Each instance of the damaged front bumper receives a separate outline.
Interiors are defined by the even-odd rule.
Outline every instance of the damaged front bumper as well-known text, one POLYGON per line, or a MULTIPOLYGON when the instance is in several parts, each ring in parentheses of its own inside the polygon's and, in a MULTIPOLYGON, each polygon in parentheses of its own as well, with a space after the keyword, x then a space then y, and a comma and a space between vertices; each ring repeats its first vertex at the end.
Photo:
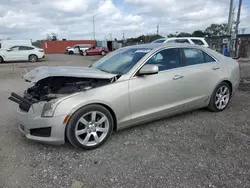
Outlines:
POLYGON ((10 98, 9 99, 19 104, 19 106, 17 109, 17 117, 20 124, 19 128, 20 130, 26 137, 28 139, 44 143, 59 145, 65 143, 65 129, 66 125, 63 122, 67 114, 58 116, 48 117, 43 117, 41 116, 45 102, 41 102, 32 104, 31 103, 29 109, 27 109, 29 104, 25 103, 25 99, 17 95, 12 93, 10 98), (19 101, 16 100, 19 98, 19 101))

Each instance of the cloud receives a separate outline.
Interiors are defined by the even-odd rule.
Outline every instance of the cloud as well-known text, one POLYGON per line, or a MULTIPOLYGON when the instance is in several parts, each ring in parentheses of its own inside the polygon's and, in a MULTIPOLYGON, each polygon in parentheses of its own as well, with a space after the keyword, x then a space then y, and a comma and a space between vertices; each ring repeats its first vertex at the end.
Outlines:
MULTIPOLYGON (((48 33, 54 32, 58 33, 59 38, 76 39, 93 39, 93 18, 94 14, 95 24, 96 38, 102 40, 110 37, 111 34, 113 38, 122 38, 123 30, 126 37, 134 37, 143 34, 156 33, 156 28, 159 23, 160 29, 160 34, 166 35, 172 32, 190 32, 197 29, 204 29, 212 23, 218 23, 227 22, 229 4, 227 0, 177 0, 163 0, 159 1, 147 0, 124 0, 123 1, 108 0, 27 0, 1 0, 0 9, 0 38, 6 38, 8 37, 20 39, 25 38, 40 39, 44 39, 48 33)), ((250 7, 243 3, 240 27, 250 27, 249 23, 250 17, 250 7)))

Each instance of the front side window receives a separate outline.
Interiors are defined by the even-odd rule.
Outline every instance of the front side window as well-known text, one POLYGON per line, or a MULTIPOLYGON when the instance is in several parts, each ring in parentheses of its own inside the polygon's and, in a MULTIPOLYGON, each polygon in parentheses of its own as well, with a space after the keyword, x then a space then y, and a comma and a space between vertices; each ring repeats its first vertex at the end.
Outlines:
POLYGON ((79 48, 79 46, 77 45, 72 48, 79 48))
POLYGON ((200 45, 204 45, 204 44, 201 40, 197 39, 191 39, 194 44, 200 45))
POLYGON ((175 43, 175 40, 168 40, 167 43, 175 43))
POLYGON ((122 75, 126 73, 138 63, 140 59, 146 55, 146 54, 152 50, 151 48, 130 48, 126 49, 118 50, 115 52, 111 56, 107 56, 102 58, 98 61, 95 63, 90 66, 105 72, 122 75))
POLYGON ((176 39, 175 42, 178 43, 191 43, 186 39, 176 39))
POLYGON ((18 51, 19 50, 19 46, 14 46, 10 48, 12 52, 13 51, 18 51))
POLYGON ((180 60, 179 51, 177 48, 172 48, 170 49, 166 49, 161 51, 157 53, 152 57, 150 58, 146 64, 153 64, 158 66, 159 67, 159 71, 162 71, 172 69, 179 67, 180 60))

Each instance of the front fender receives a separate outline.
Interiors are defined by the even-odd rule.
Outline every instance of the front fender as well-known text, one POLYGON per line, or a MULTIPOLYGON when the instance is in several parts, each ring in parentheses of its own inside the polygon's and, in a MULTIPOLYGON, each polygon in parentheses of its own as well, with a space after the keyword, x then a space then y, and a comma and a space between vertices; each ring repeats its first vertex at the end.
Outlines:
POLYGON ((87 91, 78 94, 74 96, 68 98, 59 103, 54 113, 55 116, 65 115, 67 114, 71 115, 79 109, 84 106, 97 103, 102 104, 109 107, 115 113, 116 117, 118 123, 126 120, 130 117, 130 107, 128 91, 128 82, 126 81, 121 81, 123 82, 115 83, 97 88, 91 89, 87 91))

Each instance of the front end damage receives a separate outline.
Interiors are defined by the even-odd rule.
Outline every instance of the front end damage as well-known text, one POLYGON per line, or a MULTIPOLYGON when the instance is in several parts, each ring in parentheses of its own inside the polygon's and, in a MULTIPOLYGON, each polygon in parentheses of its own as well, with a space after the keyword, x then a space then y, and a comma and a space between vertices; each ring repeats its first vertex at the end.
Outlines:
POLYGON ((10 100, 19 104, 19 108, 24 111, 28 112, 32 104, 37 103, 43 101, 47 102, 48 101, 69 95, 74 93, 81 92, 98 87, 111 83, 115 80, 113 79, 103 79, 85 78, 63 77, 48 77, 50 78, 46 78, 39 81, 33 86, 25 90, 23 97, 22 97, 15 93, 11 93, 10 100))
MULTIPOLYGON (((56 68, 52 67, 54 74, 52 73, 48 67, 45 73, 44 68, 45 67, 41 67, 36 69, 29 72, 25 75, 23 77, 26 81, 34 83, 34 85, 26 90, 25 89, 24 93, 22 97, 15 93, 13 91, 8 99, 18 104, 20 109, 25 112, 28 112, 31 106, 36 103, 43 102, 48 102, 52 100, 57 100, 58 98, 62 98, 72 94, 87 91, 87 90, 106 85, 116 81, 120 76, 109 74, 105 74, 94 71, 89 68, 89 70, 85 68, 83 72, 86 72, 86 75, 80 74, 79 70, 76 70, 76 67, 72 68, 68 68, 69 71, 63 76, 62 72, 62 68, 56 68), (76 73, 76 77, 74 77, 74 70, 76 73), (39 81, 39 77, 41 78, 39 81)), ((65 66, 63 70, 65 72, 65 66)))
POLYGON ((83 92, 115 82, 119 77, 119 76, 111 74, 100 72, 90 69, 91 70, 86 69, 83 71, 75 70, 75 68, 66 69, 58 68, 54 68, 44 71, 44 68, 38 68, 26 74, 23 78, 27 81, 33 83, 32 86, 27 89, 22 96, 12 92, 10 98, 8 99, 18 104, 17 115, 20 130, 28 139, 44 143, 55 144, 57 145, 65 143, 65 119, 69 113, 67 112, 54 115, 55 110, 58 106, 60 102, 75 95, 77 95, 83 92))

